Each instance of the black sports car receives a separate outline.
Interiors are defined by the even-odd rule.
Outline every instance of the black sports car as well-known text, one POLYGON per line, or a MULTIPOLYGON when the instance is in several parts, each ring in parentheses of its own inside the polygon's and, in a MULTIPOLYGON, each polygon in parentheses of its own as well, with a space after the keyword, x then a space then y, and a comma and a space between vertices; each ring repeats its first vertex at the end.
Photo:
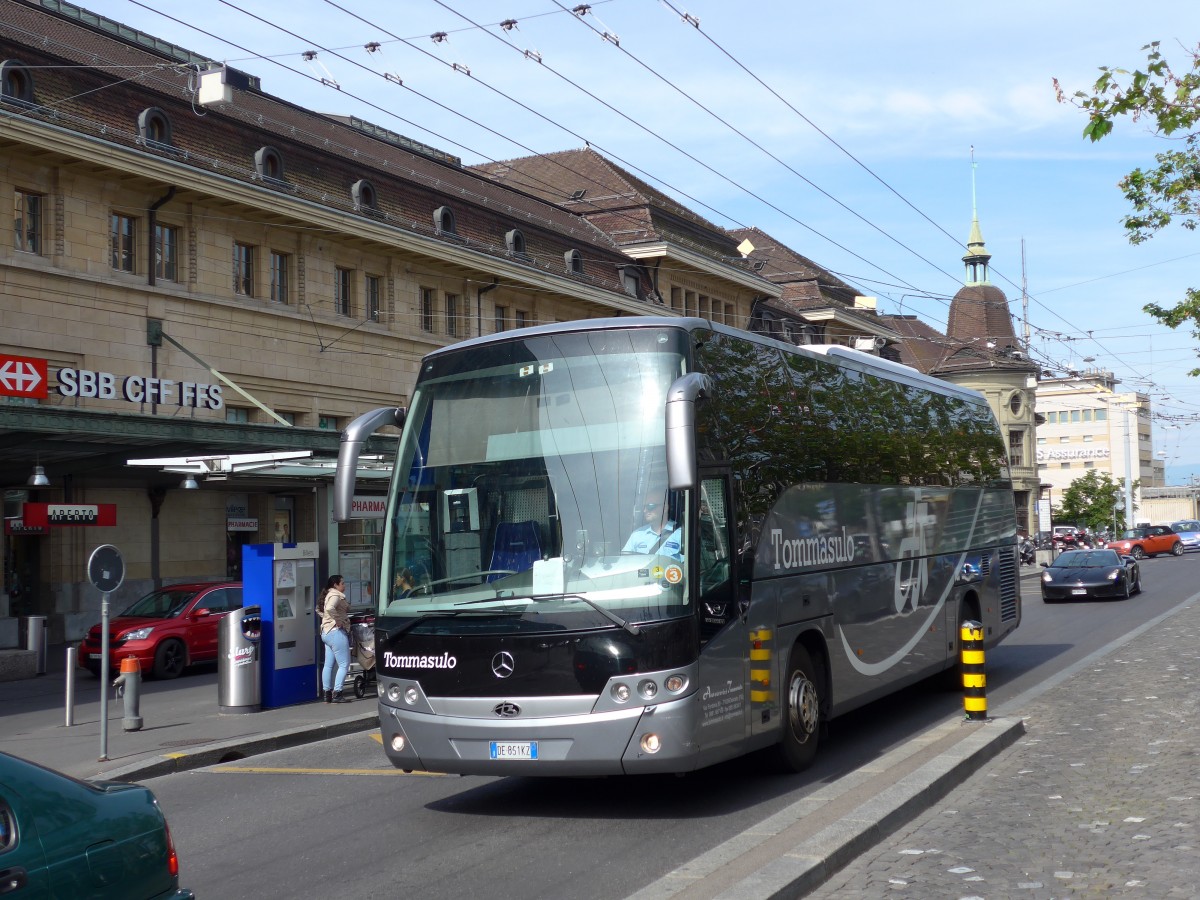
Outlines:
POLYGON ((1115 550, 1098 549, 1094 550, 1071 550, 1063 552, 1051 564, 1046 564, 1041 580, 1042 599, 1047 603, 1078 598, 1126 598, 1141 591, 1139 562, 1131 556, 1121 556, 1115 550))

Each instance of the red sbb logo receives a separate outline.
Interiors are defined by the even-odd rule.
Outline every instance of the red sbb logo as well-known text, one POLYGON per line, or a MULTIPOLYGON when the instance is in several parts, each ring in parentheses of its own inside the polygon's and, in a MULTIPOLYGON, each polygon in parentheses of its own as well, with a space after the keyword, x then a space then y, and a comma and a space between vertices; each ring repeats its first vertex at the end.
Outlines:
POLYGON ((48 365, 47 360, 0 354, 0 396, 23 397, 42 399, 47 399, 48 377, 48 365))

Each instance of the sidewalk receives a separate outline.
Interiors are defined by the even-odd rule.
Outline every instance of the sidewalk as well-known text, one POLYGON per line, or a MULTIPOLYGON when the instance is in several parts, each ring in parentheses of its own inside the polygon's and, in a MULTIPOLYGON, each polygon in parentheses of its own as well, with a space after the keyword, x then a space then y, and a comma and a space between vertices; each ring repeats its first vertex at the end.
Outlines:
POLYGON ((173 681, 143 680, 139 710, 144 725, 140 731, 126 732, 122 729, 123 701, 115 699, 109 686, 107 760, 100 761, 100 681, 81 668, 76 670, 74 726, 65 726, 66 647, 61 645, 50 647, 46 675, 18 681, 0 682, 0 749, 77 777, 134 781, 350 733, 378 728, 377 702, 373 695, 345 704, 330 705, 318 702, 245 714, 220 714, 217 701, 216 664, 191 669, 173 681))

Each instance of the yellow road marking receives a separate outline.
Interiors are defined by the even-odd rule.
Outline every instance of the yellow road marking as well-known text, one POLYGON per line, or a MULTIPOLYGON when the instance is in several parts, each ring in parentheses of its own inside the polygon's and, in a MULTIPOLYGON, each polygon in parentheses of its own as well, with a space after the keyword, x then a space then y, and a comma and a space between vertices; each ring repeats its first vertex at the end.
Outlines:
POLYGON ((370 737, 382 745, 383 741, 381 733, 371 733, 370 737))

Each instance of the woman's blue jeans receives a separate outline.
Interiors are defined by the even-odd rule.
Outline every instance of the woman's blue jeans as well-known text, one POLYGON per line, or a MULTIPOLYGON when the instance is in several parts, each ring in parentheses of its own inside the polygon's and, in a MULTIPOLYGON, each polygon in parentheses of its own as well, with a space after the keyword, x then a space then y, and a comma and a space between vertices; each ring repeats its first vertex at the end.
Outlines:
POLYGON ((324 691, 334 690, 341 691, 348 671, 350 654, 348 635, 342 630, 335 628, 322 634, 322 640, 325 645, 325 653, 322 674, 322 687, 324 691), (335 660, 337 665, 336 678, 334 674, 334 666, 335 660))

